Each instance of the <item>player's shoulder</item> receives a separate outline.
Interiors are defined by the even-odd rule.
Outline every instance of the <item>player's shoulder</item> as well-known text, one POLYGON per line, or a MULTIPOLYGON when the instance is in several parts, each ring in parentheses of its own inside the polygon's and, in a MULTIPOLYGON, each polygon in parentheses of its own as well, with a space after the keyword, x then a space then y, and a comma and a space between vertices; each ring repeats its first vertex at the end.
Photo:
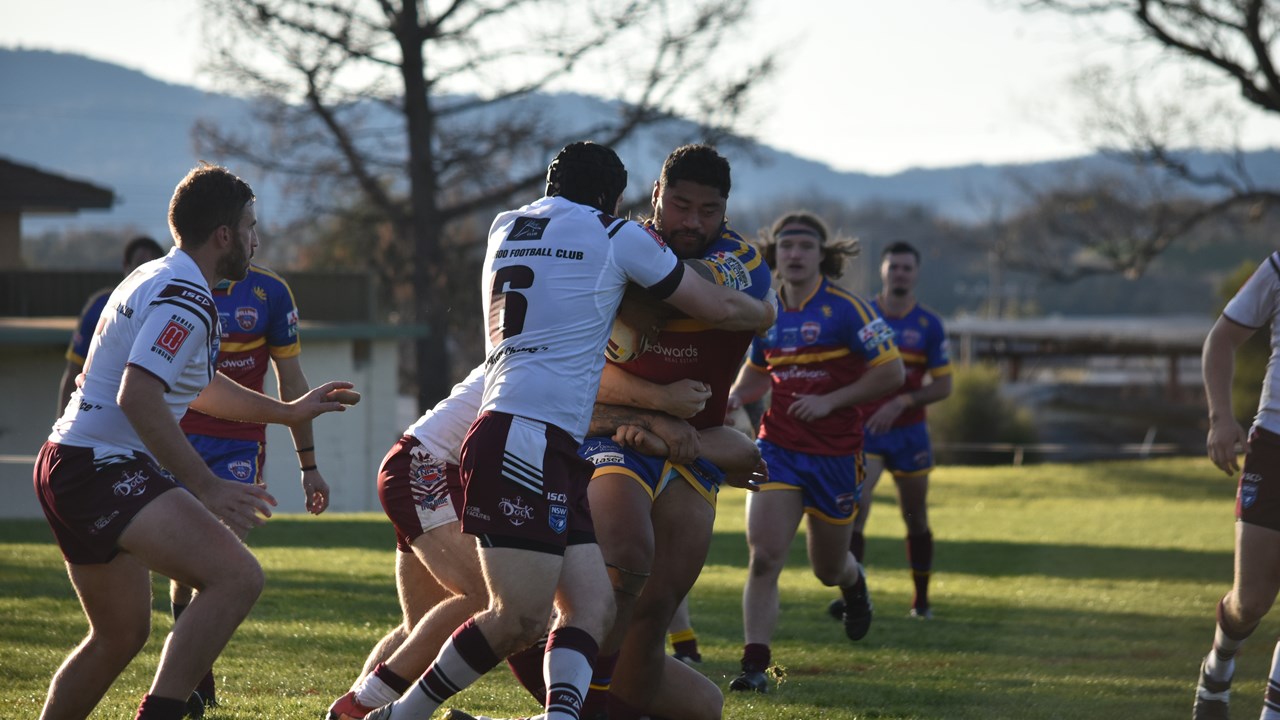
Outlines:
POLYGON ((932 308, 918 301, 913 311, 921 323, 941 328, 943 325, 943 320, 940 314, 932 308))
POLYGON ((817 295, 823 297, 826 301, 834 303, 840 307, 855 311, 862 315, 880 316, 879 312, 870 301, 836 284, 829 279, 824 278, 818 290, 817 295))

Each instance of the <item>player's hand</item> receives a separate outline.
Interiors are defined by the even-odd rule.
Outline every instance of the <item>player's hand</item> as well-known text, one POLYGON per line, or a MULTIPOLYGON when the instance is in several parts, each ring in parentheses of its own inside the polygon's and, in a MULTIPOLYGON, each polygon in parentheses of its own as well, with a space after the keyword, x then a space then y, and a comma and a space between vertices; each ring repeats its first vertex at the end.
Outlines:
POLYGON ((629 447, 643 454, 658 457, 667 457, 670 451, 666 443, 655 435, 636 425, 623 425, 618 428, 613 437, 613 441, 624 447, 629 447))
POLYGON ((277 505, 276 500, 264 487, 217 478, 199 498, 204 505, 230 528, 242 534, 265 523, 272 514, 271 508, 277 505))
POLYGON ((811 422, 827 416, 834 409, 830 400, 823 395, 798 395, 796 400, 788 409, 788 415, 804 422, 811 422))
POLYGON ((352 405, 359 401, 360 397, 359 393, 352 390, 354 384, 344 381, 332 381, 312 389, 301 397, 289 403, 297 415, 296 419, 286 424, 295 425, 309 421, 324 413, 345 411, 348 405, 352 405))
POLYGON ((680 418, 689 418, 702 411, 711 395, 711 390, 709 386, 702 382, 689 379, 680 379, 663 387, 664 397, 658 409, 680 418))
POLYGON ((891 428, 893 423, 901 414, 905 407, 904 403, 895 398, 894 400, 886 403, 876 410, 866 421, 865 426, 866 430, 873 434, 882 434, 891 428))
POLYGON ((320 472, 316 469, 301 472, 301 481, 305 505, 308 512, 317 515, 325 511, 329 504, 330 488, 320 472))
POLYGON ((650 431, 665 443, 669 449, 667 456, 669 461, 676 464, 692 463, 700 453, 700 447, 699 434, 693 427, 683 420, 669 417, 659 417, 653 419, 650 431))
POLYGON ((759 491, 760 485, 768 482, 768 469, 766 461, 762 458, 750 472, 726 474, 724 478, 725 484, 752 492, 759 491))
POLYGON ((1243 428, 1233 418, 1222 421, 1211 423, 1206 442, 1208 456, 1214 465, 1229 475, 1235 475, 1240 469, 1237 452, 1237 448, 1246 454, 1250 450, 1247 436, 1243 428))

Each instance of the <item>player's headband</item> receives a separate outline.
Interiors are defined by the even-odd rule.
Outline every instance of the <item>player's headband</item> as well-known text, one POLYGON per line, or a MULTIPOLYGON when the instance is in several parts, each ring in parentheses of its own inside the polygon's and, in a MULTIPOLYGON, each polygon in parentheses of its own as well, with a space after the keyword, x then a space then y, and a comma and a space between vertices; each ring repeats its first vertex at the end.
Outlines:
POLYGON ((825 241, 821 234, 813 228, 806 224, 796 223, 790 223, 779 230, 775 235, 775 240, 780 240, 788 238, 810 237, 822 245, 825 241))

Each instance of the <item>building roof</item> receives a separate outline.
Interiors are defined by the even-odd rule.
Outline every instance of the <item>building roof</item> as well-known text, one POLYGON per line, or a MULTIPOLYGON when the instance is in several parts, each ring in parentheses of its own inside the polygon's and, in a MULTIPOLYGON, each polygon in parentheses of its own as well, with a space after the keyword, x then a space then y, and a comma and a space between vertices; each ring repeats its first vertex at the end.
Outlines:
POLYGON ((83 209, 108 209, 115 203, 114 191, 90 183, 47 172, 0 157, 0 212, 72 212, 83 209))

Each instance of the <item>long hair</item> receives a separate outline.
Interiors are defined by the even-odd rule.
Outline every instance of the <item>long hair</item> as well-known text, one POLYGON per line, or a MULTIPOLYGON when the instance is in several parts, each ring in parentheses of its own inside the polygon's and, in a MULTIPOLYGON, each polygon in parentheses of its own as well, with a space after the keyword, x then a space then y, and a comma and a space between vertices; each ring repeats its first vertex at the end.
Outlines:
POLYGON ((806 210, 798 210, 784 214, 774 221, 767 233, 762 233, 760 243, 766 263, 771 267, 776 267, 777 247, 779 236, 783 229, 789 225, 797 224, 809 228, 818 236, 822 255, 819 267, 820 274, 836 280, 842 276, 845 263, 858 255, 860 251, 858 240, 853 237, 837 236, 833 239, 825 222, 815 214, 806 210))

